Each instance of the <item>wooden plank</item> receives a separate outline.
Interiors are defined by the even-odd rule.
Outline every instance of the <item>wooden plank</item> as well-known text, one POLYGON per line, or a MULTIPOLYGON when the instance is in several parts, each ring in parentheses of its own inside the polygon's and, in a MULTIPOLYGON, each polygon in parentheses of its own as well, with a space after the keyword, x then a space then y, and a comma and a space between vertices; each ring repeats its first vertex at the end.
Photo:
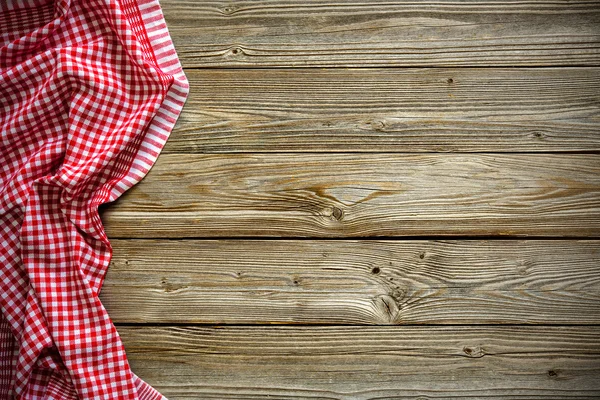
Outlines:
POLYGON ((342 69, 230 70, 212 69, 187 71, 191 92, 185 108, 165 148, 165 153, 266 152, 289 151, 427 152, 436 151, 480 152, 493 151, 511 152, 520 151, 581 151, 600 150, 600 68, 454 69, 342 69))
POLYGON ((436 154, 418 155, 394 154, 277 154, 198 155, 172 154, 161 156, 148 177, 114 204, 104 209, 103 216, 109 237, 241 237, 245 236, 302 237, 428 236, 474 235, 599 237, 600 228, 600 155, 533 155, 436 154))
POLYGON ((600 241, 421 241, 269 240, 115 240, 113 259, 100 297, 114 321, 122 323, 207 323, 254 324, 277 323, 339 324, 600 324, 600 241))
POLYGON ((333 2, 320 0, 307 2, 302 0, 218 1, 197 1, 163 0, 162 4, 168 25, 184 67, 210 67, 383 66, 505 66, 600 65, 600 8, 597 1, 575 1, 563 2, 541 1, 530 2, 462 1, 443 0, 432 3, 427 1, 393 2, 382 0, 333 2))
POLYGON ((119 327, 133 371, 171 399, 256 399, 260 398, 297 399, 397 399, 434 398, 571 399, 597 399, 600 395, 600 334, 597 328, 573 327, 259 327, 226 327, 119 327))

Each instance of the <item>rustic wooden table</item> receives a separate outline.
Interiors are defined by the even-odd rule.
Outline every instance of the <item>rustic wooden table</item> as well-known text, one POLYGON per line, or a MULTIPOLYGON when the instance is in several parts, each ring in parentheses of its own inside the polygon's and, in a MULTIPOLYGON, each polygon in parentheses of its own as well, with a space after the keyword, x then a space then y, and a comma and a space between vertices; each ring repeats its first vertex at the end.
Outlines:
POLYGON ((233 399, 568 398, 599 398, 600 390, 600 4, 596 1, 331 1, 319 0, 193 1, 163 0, 162 7, 191 85, 190 98, 168 144, 147 178, 113 205, 103 208, 102 216, 114 248, 114 257, 101 297, 121 333, 134 371, 172 399, 233 399))

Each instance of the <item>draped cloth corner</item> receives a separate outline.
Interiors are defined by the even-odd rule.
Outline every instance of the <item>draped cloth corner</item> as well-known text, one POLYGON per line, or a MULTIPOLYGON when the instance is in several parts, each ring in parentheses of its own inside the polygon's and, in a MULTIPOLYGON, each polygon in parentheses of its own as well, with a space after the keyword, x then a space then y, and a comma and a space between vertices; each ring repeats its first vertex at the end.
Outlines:
POLYGON ((188 84, 178 59, 157 0, 5 0, 0 3, 0 357, 0 399, 163 399, 161 395, 131 372, 119 335, 98 297, 112 252, 98 213, 98 206, 116 199, 144 177, 156 160, 180 113, 188 93, 188 84))

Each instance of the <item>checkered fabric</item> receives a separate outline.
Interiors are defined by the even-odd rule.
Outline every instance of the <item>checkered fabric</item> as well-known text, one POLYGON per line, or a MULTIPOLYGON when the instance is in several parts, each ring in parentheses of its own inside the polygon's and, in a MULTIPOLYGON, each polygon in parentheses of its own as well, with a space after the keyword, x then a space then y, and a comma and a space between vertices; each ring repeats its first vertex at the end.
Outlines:
POLYGON ((158 393, 131 372, 120 337, 98 297, 111 256, 111 248, 98 214, 98 205, 114 200, 143 178, 157 158, 180 112, 187 95, 188 85, 179 63, 157 0, 0 0, 0 399, 163 399, 158 393))

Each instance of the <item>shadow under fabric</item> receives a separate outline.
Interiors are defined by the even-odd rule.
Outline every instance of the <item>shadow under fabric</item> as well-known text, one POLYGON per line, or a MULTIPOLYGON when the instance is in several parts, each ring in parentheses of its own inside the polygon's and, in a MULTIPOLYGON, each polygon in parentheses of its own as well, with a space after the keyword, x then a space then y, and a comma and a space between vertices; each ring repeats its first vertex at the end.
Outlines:
POLYGON ((7 0, 0 2, 0 371, 0 399, 163 399, 161 395, 131 372, 120 338, 98 297, 112 252, 98 213, 98 205, 114 200, 143 178, 157 158, 173 127, 187 97, 188 85, 169 35, 157 0, 7 0))

